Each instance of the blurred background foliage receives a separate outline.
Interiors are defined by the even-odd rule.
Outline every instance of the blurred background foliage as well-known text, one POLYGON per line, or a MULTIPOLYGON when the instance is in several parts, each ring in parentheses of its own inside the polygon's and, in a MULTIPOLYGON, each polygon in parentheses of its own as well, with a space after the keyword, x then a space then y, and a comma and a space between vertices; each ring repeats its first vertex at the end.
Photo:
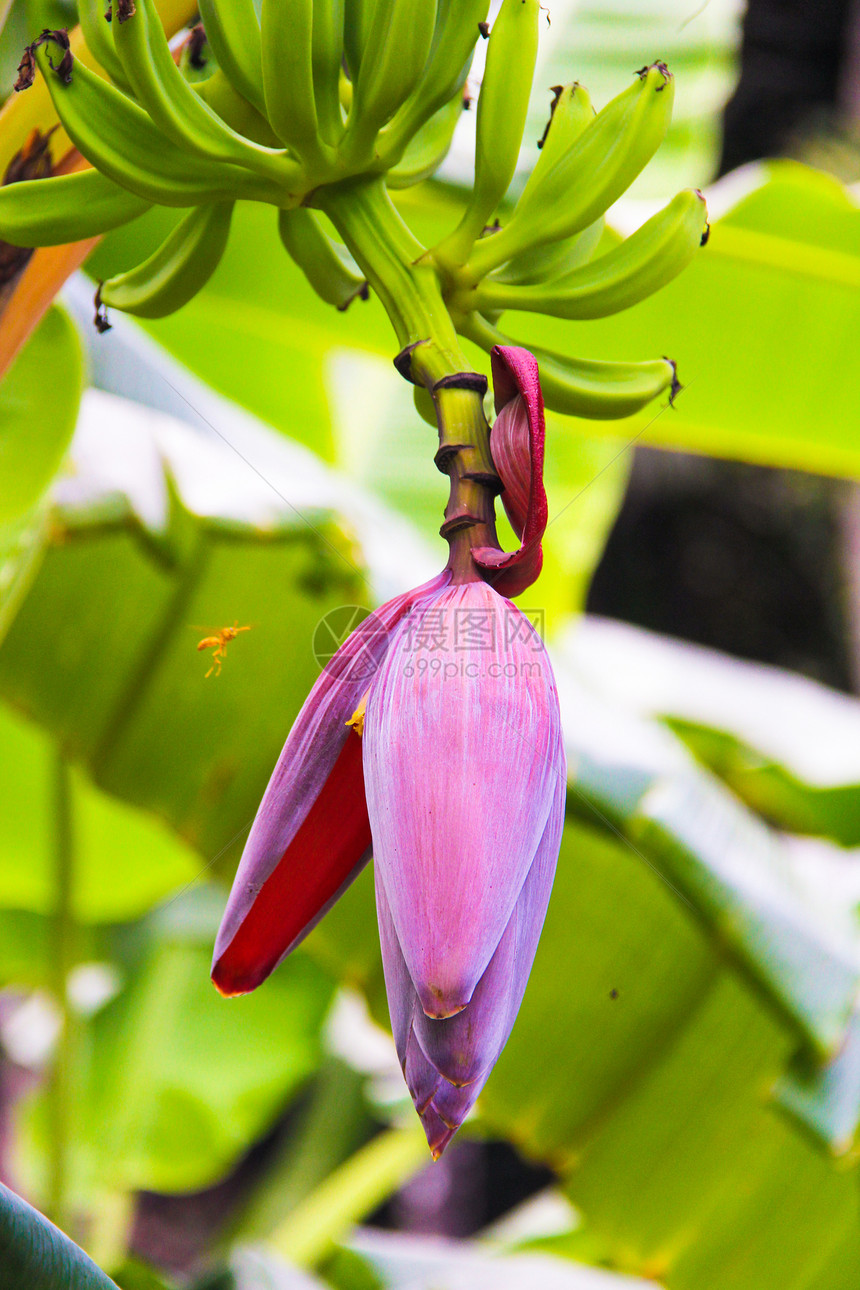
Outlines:
MULTIPOLYGON (((847 3, 803 29, 803 7, 712 3, 682 13, 666 0, 556 0, 543 37, 532 133, 536 142, 547 114, 542 87, 577 77, 601 105, 646 58, 666 57, 678 77, 678 111, 667 145, 614 219, 625 232, 680 184, 707 183, 734 162, 781 156, 727 175, 710 192, 714 221, 708 251, 656 298, 588 327, 530 318, 540 343, 604 359, 671 353, 687 386, 674 409, 653 407, 621 423, 548 420, 546 572, 523 608, 543 615, 558 677, 570 764, 567 826, 553 900, 519 1021, 461 1142, 431 1167, 389 1041, 371 882, 367 872, 284 966, 253 996, 225 1002, 208 985, 209 953, 230 879, 272 764, 317 670, 317 623, 341 605, 368 608, 436 570, 442 485, 429 463, 435 443, 391 369, 390 328, 376 300, 333 314, 281 253, 272 212, 239 204, 228 251, 208 287, 174 317, 138 326, 119 316, 105 337, 91 330, 92 282, 138 261, 176 215, 159 209, 102 240, 0 385, 0 1174, 59 1223, 126 1290, 430 1287, 716 1290, 854 1290, 860 1265, 857 1158, 860 1111, 860 703, 852 694, 860 664, 860 369, 853 359, 860 320, 860 211, 852 191, 854 51, 847 3), (197 639, 234 621, 249 625, 214 678, 197 639), (802 48, 810 75, 768 139, 761 135, 802 48)), ((398 196, 418 231, 436 237, 455 219, 474 117, 466 114, 439 179, 398 196)), ((9 1200, 0 1223, 0 1248, 11 1261, 17 1232, 43 1232, 42 1285, 68 1257, 83 1287, 107 1284, 86 1257, 9 1200)), ((6 86, 26 35, 59 21, 56 5, 13 0, 0 46, 6 86)), ((38 1286, 34 1269, 7 1262, 22 1284, 38 1286)))

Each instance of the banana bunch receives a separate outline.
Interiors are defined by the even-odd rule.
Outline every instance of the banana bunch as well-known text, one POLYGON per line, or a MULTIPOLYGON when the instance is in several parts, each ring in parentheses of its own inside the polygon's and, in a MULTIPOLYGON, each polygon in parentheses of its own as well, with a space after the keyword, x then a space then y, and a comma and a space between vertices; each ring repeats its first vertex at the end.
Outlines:
MULTIPOLYGON (((322 299, 340 309, 375 288, 405 349, 421 341, 424 324, 458 332, 484 348, 513 343, 497 326, 507 310, 585 321, 627 308, 659 289, 685 267, 707 235, 707 214, 701 192, 687 189, 623 242, 604 228, 604 215, 646 165, 666 134, 672 111, 673 79, 661 61, 639 69, 629 86, 598 113, 579 84, 557 87, 536 164, 509 214, 503 204, 518 165, 538 50, 541 0, 504 0, 489 31, 489 0, 260 0, 198 0, 202 23, 176 52, 168 44, 153 0, 91 0, 78 0, 82 30, 100 73, 73 59, 66 32, 43 32, 24 53, 17 89, 43 73, 62 126, 93 169, 0 187, 0 237, 18 246, 39 246, 81 240, 115 228, 157 204, 183 211, 164 244, 135 268, 99 286, 96 325, 106 329, 105 305, 152 318, 180 308, 203 286, 222 259, 237 199, 273 205, 282 244, 322 299), (474 186, 456 228, 428 251, 404 224, 386 193, 432 176, 447 152, 464 102, 464 88, 478 37, 488 37, 486 65, 477 106, 474 186)), ((664 358, 644 363, 603 363, 540 350, 525 341, 540 359, 545 402, 553 409, 590 418, 622 418, 678 385, 673 363, 664 358)), ((430 414, 429 401, 418 394, 419 411, 430 414)))
MULTIPOLYGON (((522 107, 512 121, 491 97, 485 124, 479 102, 474 191, 458 228, 433 249, 449 311, 459 332, 488 350, 497 344, 523 343, 539 357, 544 397, 549 408, 598 420, 628 416, 668 389, 671 400, 679 388, 674 364, 666 358, 639 364, 575 359, 511 339, 498 330, 499 315, 510 309, 579 320, 606 316, 632 306, 661 288, 684 269, 707 236, 707 211, 702 193, 694 188, 681 193, 626 240, 613 242, 604 229, 604 214, 637 177, 662 142, 671 119, 674 80, 663 62, 640 68, 630 86, 596 114, 584 89, 577 84, 555 87, 550 119, 536 164, 504 226, 489 224, 514 173, 520 144, 522 107)), ((508 76, 514 59, 523 62, 523 81, 530 80, 535 56, 519 29, 527 3, 520 2, 509 9, 509 25, 500 48, 508 76)), ((494 88, 486 83, 496 66, 488 56, 482 99, 494 88)), ((507 9, 503 6, 493 34, 499 29, 507 9)))
POLYGON ((130 273, 101 285, 96 317, 104 328, 104 304, 151 317, 177 309, 199 291, 218 264, 226 244, 232 207, 239 198, 274 205, 283 244, 323 298, 341 308, 365 288, 364 277, 308 204, 325 186, 383 177, 395 188, 416 183, 433 173, 446 155, 464 101, 463 87, 490 0, 264 0, 259 14, 253 0, 200 0, 201 27, 192 34, 198 68, 203 37, 207 75, 191 74, 188 57, 176 58, 168 45, 154 0, 112 0, 106 14, 103 0, 78 0, 83 35, 103 74, 72 58, 67 33, 44 31, 25 52, 16 89, 26 89, 38 69, 45 77, 55 109, 70 140, 94 169, 51 179, 48 183, 23 182, 0 189, 0 237, 21 246, 52 245, 99 235, 132 219, 155 204, 187 211, 160 249, 130 273))

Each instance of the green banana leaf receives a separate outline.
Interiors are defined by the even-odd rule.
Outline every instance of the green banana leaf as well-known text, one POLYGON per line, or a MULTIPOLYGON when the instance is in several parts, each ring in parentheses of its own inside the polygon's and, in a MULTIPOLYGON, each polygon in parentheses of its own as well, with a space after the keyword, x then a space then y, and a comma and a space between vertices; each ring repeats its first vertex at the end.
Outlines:
MULTIPOLYGON (((835 1168, 825 1152, 768 1098, 796 1047, 796 1037, 734 969, 691 911, 641 857, 620 839, 570 818, 566 827, 555 887, 528 989, 514 1031, 479 1103, 480 1122, 491 1132, 512 1140, 527 1157, 551 1163, 583 1217, 590 1242, 610 1266, 684 1290, 841 1289, 860 1255, 856 1175, 850 1168, 835 1168)), ((346 973, 355 975, 359 940, 372 912, 372 885, 362 879, 317 929, 308 945, 330 965, 341 946, 346 973)), ((386 1009, 367 931, 364 976, 379 1020, 386 1009)), ((579 1232, 568 1239, 572 1255, 583 1248, 579 1232)), ((548 1248, 563 1254, 566 1242, 554 1237, 548 1248)))
MULTIPOLYGON (((321 1027, 332 997, 334 982, 301 951, 268 984, 247 998, 225 1001, 208 981, 211 950, 223 906, 223 890, 205 885, 157 910, 140 927, 124 930, 123 939, 134 948, 118 961, 126 986, 84 1026, 74 1073, 76 1131, 73 1143, 71 1188, 83 1206, 96 1197, 145 1189, 163 1192, 183 1192, 211 1185, 221 1178, 282 1113, 317 1070, 321 1057, 321 1027)), ((40 1195, 44 1182, 41 1175, 50 1128, 43 1094, 37 1093, 28 1108, 27 1132, 19 1158, 32 1194, 40 1195)))
POLYGON ((826 836, 845 846, 860 846, 860 702, 810 680, 777 668, 733 659, 712 650, 669 639, 629 625, 585 617, 570 636, 571 657, 592 686, 627 709, 665 720, 701 761, 732 788, 733 792, 761 815, 789 832, 826 836))
POLYGON ((0 386, 0 525, 32 510, 55 474, 70 441, 76 422, 83 382, 82 351, 73 323, 64 311, 55 305, 46 314, 36 331, 21 351, 0 386))
POLYGON ((0 1262, 4 1283, 10 1288, 25 1287, 29 1290, 54 1290, 61 1285, 66 1290, 118 1290, 116 1284, 100 1270, 84 1252, 42 1215, 5 1186, 0 1183, 0 1262))
POLYGON ((82 348, 73 323, 65 311, 53 305, 18 356, 0 386, 0 631, 15 609, 37 567, 42 547, 44 516, 43 496, 68 446, 76 422, 83 384, 82 348), (45 398, 46 387, 51 389, 51 398, 45 398))
POLYGON ((0 690, 10 705, 50 731, 67 757, 82 765, 99 788, 152 812, 166 822, 204 858, 204 863, 230 873, 283 740, 319 669, 313 654, 313 630, 327 610, 368 600, 360 557, 352 535, 335 513, 323 473, 277 440, 278 462, 266 467, 272 486, 221 443, 124 401, 90 394, 69 473, 56 489, 49 546, 32 587, 0 644, 0 690), (220 675, 206 676, 212 659, 195 648, 201 639, 234 622, 252 628, 231 644, 220 675))

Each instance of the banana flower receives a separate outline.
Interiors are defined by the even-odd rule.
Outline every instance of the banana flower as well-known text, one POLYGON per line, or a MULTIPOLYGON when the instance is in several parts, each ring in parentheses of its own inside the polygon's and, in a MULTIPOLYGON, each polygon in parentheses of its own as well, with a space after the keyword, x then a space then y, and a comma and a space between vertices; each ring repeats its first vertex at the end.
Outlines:
POLYGON ((511 1031, 525 989, 550 895, 562 830, 566 773, 557 694, 547 652, 529 620, 508 600, 531 584, 541 567, 540 540, 548 518, 542 479, 544 424, 537 365, 529 352, 509 346, 492 353, 497 416, 491 435, 491 452, 503 486, 502 499, 522 546, 511 554, 484 547, 473 551, 474 578, 456 582, 450 570, 388 603, 360 624, 321 673, 287 740, 251 831, 216 942, 212 978, 222 994, 241 994, 256 987, 313 927, 373 855, 381 949, 394 1038, 404 1075, 434 1156, 438 1158, 475 1102, 511 1031))

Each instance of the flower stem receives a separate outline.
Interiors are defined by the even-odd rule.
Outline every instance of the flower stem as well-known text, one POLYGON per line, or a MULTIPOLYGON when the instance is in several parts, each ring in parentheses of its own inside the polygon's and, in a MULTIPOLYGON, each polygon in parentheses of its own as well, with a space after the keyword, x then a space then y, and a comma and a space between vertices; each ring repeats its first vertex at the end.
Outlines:
POLYGON ((291 1262, 307 1268, 317 1265, 351 1226, 382 1203, 422 1166, 428 1163, 427 1143, 423 1130, 417 1123, 407 1128, 389 1129, 375 1137, 334 1172, 305 1200, 298 1205, 270 1238, 271 1247, 291 1262))
POLYGON ((54 900, 52 946, 52 982, 54 996, 60 1011, 60 1027, 48 1093, 51 1131, 50 1144, 48 1194, 48 1212, 57 1226, 67 1231, 69 1218, 67 1206, 68 1175, 71 1117, 71 1086, 73 1047, 72 1019, 68 1001, 68 979, 75 951, 75 931, 73 910, 74 858, 72 823, 71 782, 68 764, 60 750, 53 754, 54 900))
POLYGON ((402 349, 394 363, 406 378, 427 388, 433 398, 439 432, 439 445, 435 460, 438 469, 450 477, 450 493, 441 532, 450 546, 449 566, 455 582, 474 581, 481 577, 471 557, 472 547, 499 547, 495 527, 494 497, 501 489, 489 448, 489 427, 482 407, 487 379, 470 369, 443 298, 435 264, 398 215, 380 179, 323 188, 318 195, 319 206, 329 215, 388 314, 402 349))

